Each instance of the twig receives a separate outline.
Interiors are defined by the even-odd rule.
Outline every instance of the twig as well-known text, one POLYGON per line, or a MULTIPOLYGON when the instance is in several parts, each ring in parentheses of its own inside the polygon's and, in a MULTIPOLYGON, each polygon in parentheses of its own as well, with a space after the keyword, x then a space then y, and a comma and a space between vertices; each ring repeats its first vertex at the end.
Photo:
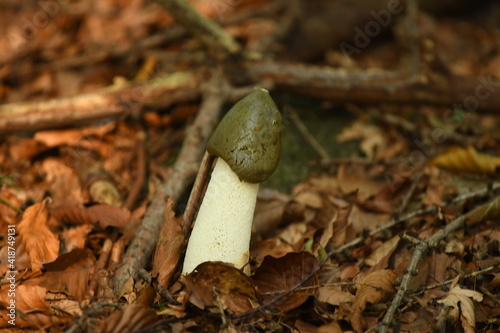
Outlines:
MULTIPOLYGON (((437 206, 430 206, 425 208, 419 209, 402 216, 397 219, 392 219, 390 223, 375 229, 369 232, 368 236, 373 236, 377 234, 385 231, 399 224, 417 216, 425 214, 433 214, 437 212, 437 206)), ((491 187, 487 187, 473 192, 469 192, 456 197, 449 201, 441 203, 439 206, 444 206, 451 205, 474 198, 479 198, 500 189, 500 182, 494 182, 491 187)), ((359 237, 340 247, 329 252, 328 257, 334 256, 339 254, 347 250, 360 244, 364 241, 365 237, 359 237)))
POLYGON ((438 316, 436 324, 434 328, 433 327, 433 332, 446 332, 446 324, 448 321, 449 317, 449 313, 452 308, 451 306, 444 306, 438 316))
POLYGON ((183 0, 158 0, 158 2, 170 12, 174 16, 176 20, 201 41, 211 50, 217 52, 221 51, 229 55, 235 55, 241 53, 242 50, 240 45, 217 24, 208 18, 202 15, 190 4, 183 0))
MULTIPOLYGON (((494 265, 496 266, 490 266, 485 269, 469 273, 462 276, 463 279, 475 278, 476 277, 487 273, 492 272, 498 269, 498 265, 494 265)), ((425 291, 437 288, 440 288, 448 284, 451 284, 454 280, 455 279, 451 279, 432 285, 419 289, 417 293, 415 294, 420 294, 424 292, 425 291)))
POLYGON ((380 325, 377 329, 378 332, 387 332, 391 324, 396 311, 406 295, 411 281, 413 277, 418 274, 417 266, 420 260, 430 248, 436 247, 439 242, 452 233, 465 225, 465 216, 461 215, 432 236, 426 240, 422 240, 415 248, 413 255, 404 275, 398 290, 380 325))
POLYGON ((119 294, 126 280, 130 277, 137 278, 138 269, 144 268, 149 260, 156 244, 165 208, 166 198, 171 196, 176 203, 184 191, 194 179, 208 139, 215 126, 218 115, 225 98, 223 92, 220 75, 215 74, 210 84, 206 89, 200 109, 194 123, 188 128, 185 139, 178 158, 169 176, 169 180, 157 190, 151 204, 148 208, 143 220, 136 233, 122 260, 122 265, 116 273, 113 282, 115 294, 119 294))
POLYGON ((207 181, 214 159, 208 152, 205 152, 204 156, 199 169, 193 186, 191 192, 190 196, 188 200, 181 225, 185 238, 188 239, 192 223, 198 210, 201 203, 201 199, 204 189, 207 184, 207 181))
MULTIPOLYGON (((154 288, 157 293, 162 297, 162 300, 166 300, 167 303, 172 304, 176 304, 177 302, 170 293, 167 288, 165 288, 159 283, 154 283, 154 288)), ((150 273, 144 269, 139 269, 138 272, 138 277, 139 277, 147 283, 149 284, 153 284, 153 279, 150 273)))
POLYGON ((85 321, 88 317, 94 317, 100 314, 105 311, 107 307, 120 308, 122 307, 122 304, 114 303, 103 302, 101 303, 96 303, 89 306, 85 307, 83 313, 68 330, 64 332, 69 333, 86 332, 85 321))
POLYGON ((309 131, 292 107, 287 107, 286 113, 287 111, 290 115, 290 118, 304 138, 316 152, 317 152, 321 159, 320 163, 325 165, 330 163, 331 158, 327 151, 324 149, 316 139, 309 131))
POLYGON ((398 208, 396 212, 396 216, 398 216, 403 213, 407 206, 416 189, 419 182, 423 174, 419 172, 416 176, 408 192, 404 196, 400 206, 398 208))
MULTIPOLYGON (((438 243, 455 231, 469 224, 468 217, 475 214, 475 212, 482 212, 486 208, 490 207, 491 203, 498 199, 496 197, 494 200, 479 206, 470 212, 457 218, 426 240, 416 240, 418 243, 415 248, 414 252, 407 269, 407 273, 403 277, 402 281, 398 290, 378 329, 379 332, 387 332, 398 308, 406 294, 413 276, 418 275, 417 267, 418 263, 428 250, 431 248, 437 247, 438 243)), ((475 224, 482 221, 482 218, 481 221, 477 220, 471 221, 475 224)), ((488 216, 481 215, 486 218, 488 216)))
MULTIPOLYGON (((299 64, 287 64, 272 62, 261 62, 252 64, 247 71, 249 76, 254 80, 269 79, 276 85, 276 89, 303 96, 339 102, 353 102, 367 104, 407 103, 412 105, 422 103, 435 105, 448 106, 463 101, 468 97, 472 95, 477 87, 478 78, 474 76, 457 76, 445 73, 433 72, 426 73, 428 77, 417 76, 402 70, 389 71, 376 69, 366 70, 350 70, 299 64)), ((500 103, 500 94, 492 94, 489 98, 478 101, 478 110, 498 110, 500 103)), ((487 81, 493 79, 485 77, 481 79, 487 81)), ((241 76, 242 72, 235 75, 241 76)))
POLYGON ((113 242, 111 239, 107 238, 104 242, 99 259, 96 263, 94 269, 93 279, 89 282, 89 286, 87 290, 87 296, 90 300, 96 295, 98 284, 99 271, 103 270, 106 266, 110 257, 113 244, 113 242))

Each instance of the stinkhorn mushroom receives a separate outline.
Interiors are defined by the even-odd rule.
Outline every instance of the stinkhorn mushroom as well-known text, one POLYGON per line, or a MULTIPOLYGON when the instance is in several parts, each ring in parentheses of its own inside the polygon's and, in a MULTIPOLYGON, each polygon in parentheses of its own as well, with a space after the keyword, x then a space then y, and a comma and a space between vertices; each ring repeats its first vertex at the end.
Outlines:
POLYGON ((184 261, 183 273, 190 273, 201 263, 211 261, 219 261, 233 264, 239 269, 247 264, 249 257, 249 248, 253 218, 259 184, 270 177, 278 165, 281 145, 281 115, 267 90, 257 89, 235 104, 222 120, 208 141, 207 153, 218 158, 215 165, 190 236, 184 261))

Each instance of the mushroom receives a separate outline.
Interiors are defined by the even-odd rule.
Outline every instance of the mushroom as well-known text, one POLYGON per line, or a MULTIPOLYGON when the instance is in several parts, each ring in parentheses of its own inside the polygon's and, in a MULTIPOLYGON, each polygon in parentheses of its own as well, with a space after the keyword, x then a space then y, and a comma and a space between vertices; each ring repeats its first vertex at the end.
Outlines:
POLYGON ((208 141, 207 153, 218 158, 215 165, 189 239, 183 266, 183 273, 190 273, 201 263, 211 261, 219 261, 232 264, 238 268, 245 267, 249 258, 249 248, 255 204, 260 183, 270 177, 278 165, 281 145, 281 115, 267 90, 256 88, 253 92, 235 104, 222 120, 208 141))

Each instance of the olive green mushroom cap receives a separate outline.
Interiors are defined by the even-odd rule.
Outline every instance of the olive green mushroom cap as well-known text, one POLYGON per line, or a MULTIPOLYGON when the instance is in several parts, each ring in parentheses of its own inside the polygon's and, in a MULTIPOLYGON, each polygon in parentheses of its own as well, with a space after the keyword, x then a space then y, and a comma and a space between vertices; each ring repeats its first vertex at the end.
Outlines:
POLYGON ((279 161, 281 142, 282 119, 279 111, 267 90, 256 88, 253 92, 236 103, 224 117, 208 141, 207 150, 211 155, 215 155, 224 160, 241 180, 251 183, 259 183, 269 178, 275 170, 279 161))

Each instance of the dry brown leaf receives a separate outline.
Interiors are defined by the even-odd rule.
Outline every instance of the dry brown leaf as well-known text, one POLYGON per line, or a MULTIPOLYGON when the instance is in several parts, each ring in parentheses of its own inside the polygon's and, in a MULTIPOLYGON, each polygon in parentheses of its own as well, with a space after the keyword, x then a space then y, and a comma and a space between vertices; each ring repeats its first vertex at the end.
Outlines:
POLYGON ((320 302, 324 302, 333 305, 338 306, 342 303, 354 303, 355 299, 354 295, 346 291, 342 291, 340 287, 332 286, 326 286, 318 288, 318 295, 317 297, 320 302))
POLYGON ((253 309, 253 303, 257 303, 257 295, 251 279, 241 271, 228 264, 217 262, 206 262, 198 265, 194 272, 183 277, 183 282, 190 294, 189 301, 193 304, 202 309, 209 307, 213 307, 218 308, 219 304, 230 313, 241 314, 253 309))
POLYGON ((331 242, 334 248, 338 248, 344 245, 349 241, 355 236, 353 231, 352 222, 350 215, 352 211, 353 205, 352 203, 342 202, 338 201, 336 205, 339 205, 337 215, 335 220, 333 223, 333 230, 331 240, 331 242))
MULTIPOLYGON (((3 228, 7 228, 7 225, 11 225, 15 224, 16 219, 19 214, 19 212, 5 204, 0 201, 0 226, 3 228)), ((21 205, 21 200, 10 190, 5 186, 1 186, 1 179, 0 182, 0 199, 11 204, 12 205, 19 208, 21 205)), ((7 231, 1 230, 3 235, 7 234, 7 231)))
POLYGON ((60 243, 56 235, 49 230, 47 226, 48 214, 47 204, 48 200, 47 199, 42 202, 29 207, 25 211, 18 228, 19 237, 25 246, 27 252, 31 262, 32 271, 37 271, 41 269, 43 264, 53 261, 57 258, 59 251, 60 243))
POLYGON ((290 252, 294 252, 292 246, 278 238, 272 238, 251 244, 251 258, 255 261, 257 265, 260 265, 266 256, 277 257, 281 257, 285 255, 290 252))
POLYGON ((466 214, 466 221, 469 226, 491 219, 497 219, 500 215, 500 196, 497 196, 495 199, 482 205, 477 207, 470 212, 466 214))
POLYGON ((272 303, 273 307, 286 312, 299 306, 311 295, 315 293, 314 289, 296 291, 297 288, 317 285, 316 271, 319 264, 316 258, 311 254, 307 252, 300 252, 298 253, 289 253, 280 258, 266 257, 256 271, 252 278, 256 285, 256 290, 264 300, 264 303, 272 303))
POLYGON ((137 303, 126 306, 124 310, 115 311, 111 316, 101 321, 97 330, 100 333, 126 333, 139 332, 144 330, 156 323, 158 320, 156 313, 152 308, 137 303))
MULTIPOLYGON (((15 306, 17 311, 15 321, 16 327, 23 328, 31 327, 29 328, 47 329, 53 325, 57 325, 72 320, 71 316, 63 314, 56 315, 50 308, 45 300, 47 291, 44 287, 20 284, 16 288, 15 306)), ((9 288, 2 288, 0 290, 0 304, 3 308, 9 303, 11 298, 7 296, 9 288)), ((1 309, 0 312, 0 328, 8 327, 12 329, 12 325, 7 323, 10 318, 6 316, 6 310, 1 309)))
POLYGON ((373 304, 379 303, 387 299, 395 290, 393 283, 397 276, 397 274, 393 271, 388 269, 386 270, 381 270, 371 273, 362 280, 355 296, 356 299, 352 307, 352 312, 349 318, 353 329, 357 332, 363 331, 365 327, 365 318, 363 318, 362 314, 368 303, 373 304))
POLYGON ((87 237, 92 230, 93 229, 92 225, 86 224, 82 225, 79 225, 71 228, 65 229, 61 232, 60 237, 68 252, 72 251, 73 249, 80 248, 84 248, 87 240, 87 237))
POLYGON ((62 202, 72 201, 78 203, 84 202, 84 195, 82 190, 80 181, 74 170, 59 160, 54 158, 47 158, 42 163, 42 168, 45 173, 45 178, 49 184, 49 189, 51 197, 54 203, 58 204, 62 202))
POLYGON ((35 156, 44 152, 48 150, 49 148, 42 144, 30 138, 12 137, 10 139, 9 154, 13 161, 24 162, 29 161, 35 156))
POLYGON ((158 274, 158 281, 163 286, 167 288, 180 258, 182 246, 184 240, 184 236, 180 225, 182 218, 176 218, 173 209, 173 200, 170 196, 167 201, 162 224, 153 260, 153 275, 158 274))
POLYGON ((102 228, 109 226, 118 227, 121 231, 126 226, 130 218, 130 211, 124 208, 111 206, 106 204, 96 204, 88 206, 69 204, 65 204, 50 208, 50 212, 53 217, 62 222, 77 224, 97 224, 102 228))
POLYGON ((334 321, 334 322, 329 323, 318 327, 315 333, 343 333, 344 331, 338 323, 334 321))
POLYGON ((358 196, 358 200, 362 202, 375 195, 388 186, 385 181, 375 181, 368 173, 365 166, 359 165, 352 165, 348 166, 344 165, 340 165, 338 169, 337 178, 339 186, 344 194, 357 192, 358 196))
POLYGON ((265 238, 275 231, 282 221, 285 208, 289 200, 288 197, 274 191, 264 189, 259 191, 255 211, 252 230, 253 234, 265 238))
POLYGON ((500 166, 500 157, 484 154, 477 152, 475 148, 469 145, 467 148, 457 147, 453 147, 441 154, 433 158, 430 162, 430 164, 448 170, 482 174, 494 176, 498 167, 500 166))
POLYGON ((46 271, 45 275, 39 278, 28 280, 27 283, 39 285, 44 287, 51 292, 62 292, 78 301, 82 301, 86 293, 90 274, 93 273, 95 260, 89 249, 76 249, 60 256, 53 262, 44 265, 46 271))
POLYGON ((401 239, 399 235, 396 235, 389 240, 384 242, 373 251, 365 260, 366 264, 372 267, 378 267, 377 270, 385 268, 388 266, 389 259, 392 254, 396 249, 398 245, 400 239, 401 239))
POLYGON ((348 127, 343 129, 342 133, 337 136, 337 142, 343 142, 353 140, 361 140, 360 146, 362 151, 371 159, 375 158, 376 156, 381 155, 377 152, 384 150, 386 146, 386 140, 383 132, 379 127, 359 120, 354 122, 348 127))
POLYGON ((358 234, 365 230, 372 230, 378 227, 383 226, 391 222, 391 218, 390 214, 384 213, 375 213, 367 211, 358 205, 354 205, 348 217, 349 223, 354 233, 358 234))
POLYGON ((116 122, 109 122, 103 125, 87 127, 78 129, 57 130, 41 131, 35 133, 34 140, 42 143, 48 147, 55 147, 63 145, 74 146, 82 145, 82 141, 85 141, 92 137, 102 138, 106 134, 113 130, 116 126, 116 122))
POLYGON ((481 302, 483 299, 483 295, 476 291, 467 289, 463 289, 456 285, 449 291, 445 299, 437 301, 445 306, 449 306, 453 308, 450 312, 450 315, 454 317, 455 322, 460 316, 464 316, 462 320, 466 321, 469 326, 475 327, 476 320, 474 311, 475 307, 474 305, 474 301, 481 302))
POLYGON ((395 291, 393 283, 397 276, 397 275, 393 270, 387 269, 373 272, 364 278, 360 283, 355 296, 356 300, 353 306, 354 308, 358 308, 362 311, 366 308, 367 303, 376 304, 383 301, 395 291))

